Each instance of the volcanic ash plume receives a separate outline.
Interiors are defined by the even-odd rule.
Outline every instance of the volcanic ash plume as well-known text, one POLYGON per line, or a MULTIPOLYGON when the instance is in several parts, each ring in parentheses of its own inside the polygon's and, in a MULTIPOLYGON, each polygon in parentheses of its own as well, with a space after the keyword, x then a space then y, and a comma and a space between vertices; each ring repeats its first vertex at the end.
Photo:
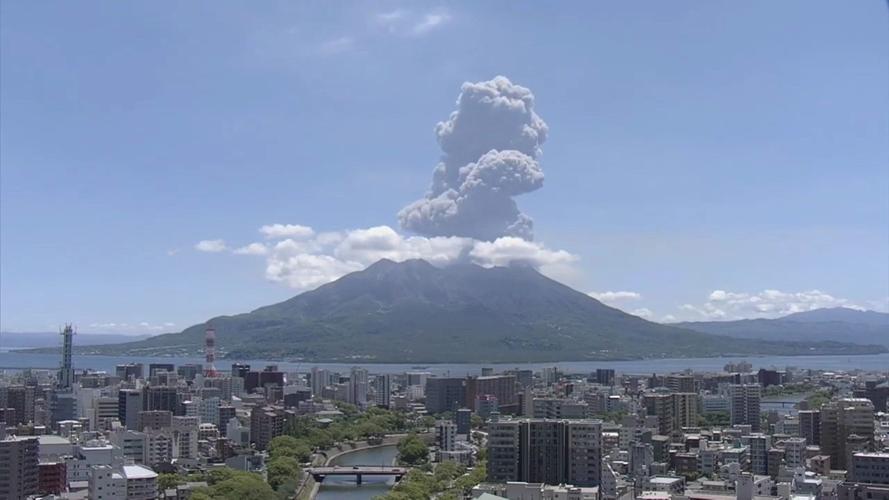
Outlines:
POLYGON ((456 109, 445 122, 437 123, 436 132, 443 153, 442 160, 434 169, 432 185, 426 197, 403 208, 398 215, 402 228, 427 236, 459 236, 491 241, 504 236, 513 236, 528 240, 533 240, 533 221, 519 210, 512 197, 538 189, 542 186, 544 175, 537 160, 548 131, 547 125, 534 111, 534 97, 529 89, 513 84, 506 77, 499 76, 489 81, 463 84, 456 109))

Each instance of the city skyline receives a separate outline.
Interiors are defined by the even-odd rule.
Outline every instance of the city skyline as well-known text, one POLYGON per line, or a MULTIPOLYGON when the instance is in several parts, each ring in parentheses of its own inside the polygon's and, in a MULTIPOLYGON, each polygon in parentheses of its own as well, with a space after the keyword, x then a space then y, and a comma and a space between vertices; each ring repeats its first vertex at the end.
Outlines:
POLYGON ((309 251, 298 264, 315 275, 309 280, 282 279, 270 257, 269 242, 307 238, 315 245, 326 237, 385 240, 389 254, 403 259, 417 234, 399 227, 398 211, 426 195, 432 170, 442 153, 432 127, 449 118, 463 82, 486 82, 500 74, 535 94, 535 109, 550 129, 537 159, 546 176, 544 186, 515 198, 520 212, 534 220, 534 245, 489 248, 492 259, 545 249, 548 274, 613 306, 655 321, 772 317, 812 307, 850 306, 885 311, 889 305, 889 222, 886 69, 885 3, 759 3, 746 4, 578 5, 572 16, 535 6, 344 3, 322 13, 297 6, 270 6, 248 11, 222 4, 200 23, 189 22, 206 13, 193 5, 167 9, 145 4, 104 10, 9 3, 2 6, 2 208, 0 329, 15 331, 50 331, 69 320, 82 332, 156 333, 178 331, 217 315, 245 312, 283 299, 368 263, 373 251, 351 260, 309 251), (489 51, 470 50, 483 42, 489 51))

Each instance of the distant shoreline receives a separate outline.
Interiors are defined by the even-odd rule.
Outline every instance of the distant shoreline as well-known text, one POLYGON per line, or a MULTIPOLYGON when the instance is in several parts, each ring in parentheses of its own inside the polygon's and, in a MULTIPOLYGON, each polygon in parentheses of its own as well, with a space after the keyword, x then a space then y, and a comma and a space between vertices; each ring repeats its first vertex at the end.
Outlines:
MULTIPOLYGON (((684 357, 670 356, 657 357, 653 356, 625 356, 590 358, 567 358, 536 360, 462 360, 458 359, 442 361, 419 360, 415 359, 397 360, 343 359, 310 359, 263 357, 222 357, 221 361, 239 361, 256 359, 269 362, 278 362, 296 364, 310 364, 401 365, 408 364, 429 366, 463 364, 513 365, 520 364, 606 362, 618 362, 707 359, 726 359, 784 357, 805 358, 835 356, 869 356, 889 353, 889 349, 884 346, 859 346, 863 349, 847 352, 808 352, 775 354, 763 353, 752 354, 746 353, 725 353, 710 355, 697 355, 684 357), (864 350, 873 347, 873 350, 864 350)), ((97 356, 125 358, 138 358, 142 357, 164 359, 200 358, 201 354, 143 354, 121 353, 79 352, 75 349, 75 354, 81 356, 97 356)), ((14 352, 30 355, 48 355, 61 353, 58 348, 42 348, 26 349, 12 348, 6 351, 0 350, 0 352, 14 352)))

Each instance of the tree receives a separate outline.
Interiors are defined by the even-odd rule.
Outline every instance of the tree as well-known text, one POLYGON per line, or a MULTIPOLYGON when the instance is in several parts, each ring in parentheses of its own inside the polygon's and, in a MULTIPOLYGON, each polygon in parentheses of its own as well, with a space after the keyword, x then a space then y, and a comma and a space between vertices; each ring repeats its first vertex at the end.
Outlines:
POLYGON ((397 446, 399 454, 399 459, 404 463, 410 465, 419 465, 428 462, 429 449, 425 442, 415 434, 411 434, 400 440, 397 446))
POLYGON ((158 475, 157 481, 158 489, 161 491, 174 488, 179 485, 185 483, 184 479, 177 474, 163 473, 158 475))
POLYGON ((473 487, 486 480, 486 464, 482 462, 467 474, 460 477, 455 481, 455 486, 461 490, 464 495, 469 495, 473 487))
POLYGON ((206 491, 200 490, 193 493, 191 498, 198 500, 210 499, 217 500, 277 500, 278 498, 273 489, 259 475, 227 468, 210 471, 208 475, 208 482, 210 486, 206 491))
POLYGON ((300 470, 297 460, 289 456, 280 456, 269 461, 267 465, 267 470, 268 484, 274 489, 278 489, 278 487, 287 481, 298 477, 300 470))
POLYGON ((714 412, 703 414, 698 416, 698 425, 704 427, 725 427, 730 425, 730 416, 728 412, 714 412))
POLYGON ((472 414, 470 418, 471 423, 471 427, 475 429, 478 429, 483 427, 485 423, 484 419, 480 416, 476 414, 472 414))
POLYGON ((285 435, 273 438, 269 443, 268 447, 268 451, 271 458, 284 457, 290 457, 294 458, 299 462, 306 462, 310 460, 312 452, 308 444, 303 440, 290 436, 285 435))

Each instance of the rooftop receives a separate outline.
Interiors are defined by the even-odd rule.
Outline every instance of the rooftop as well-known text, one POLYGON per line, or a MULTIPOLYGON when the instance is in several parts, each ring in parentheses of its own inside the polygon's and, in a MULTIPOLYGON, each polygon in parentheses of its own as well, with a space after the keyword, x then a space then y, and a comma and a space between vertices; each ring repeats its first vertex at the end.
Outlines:
POLYGON ((156 478, 157 474, 152 470, 140 465, 123 465, 122 470, 123 476, 128 479, 149 479, 156 478))

